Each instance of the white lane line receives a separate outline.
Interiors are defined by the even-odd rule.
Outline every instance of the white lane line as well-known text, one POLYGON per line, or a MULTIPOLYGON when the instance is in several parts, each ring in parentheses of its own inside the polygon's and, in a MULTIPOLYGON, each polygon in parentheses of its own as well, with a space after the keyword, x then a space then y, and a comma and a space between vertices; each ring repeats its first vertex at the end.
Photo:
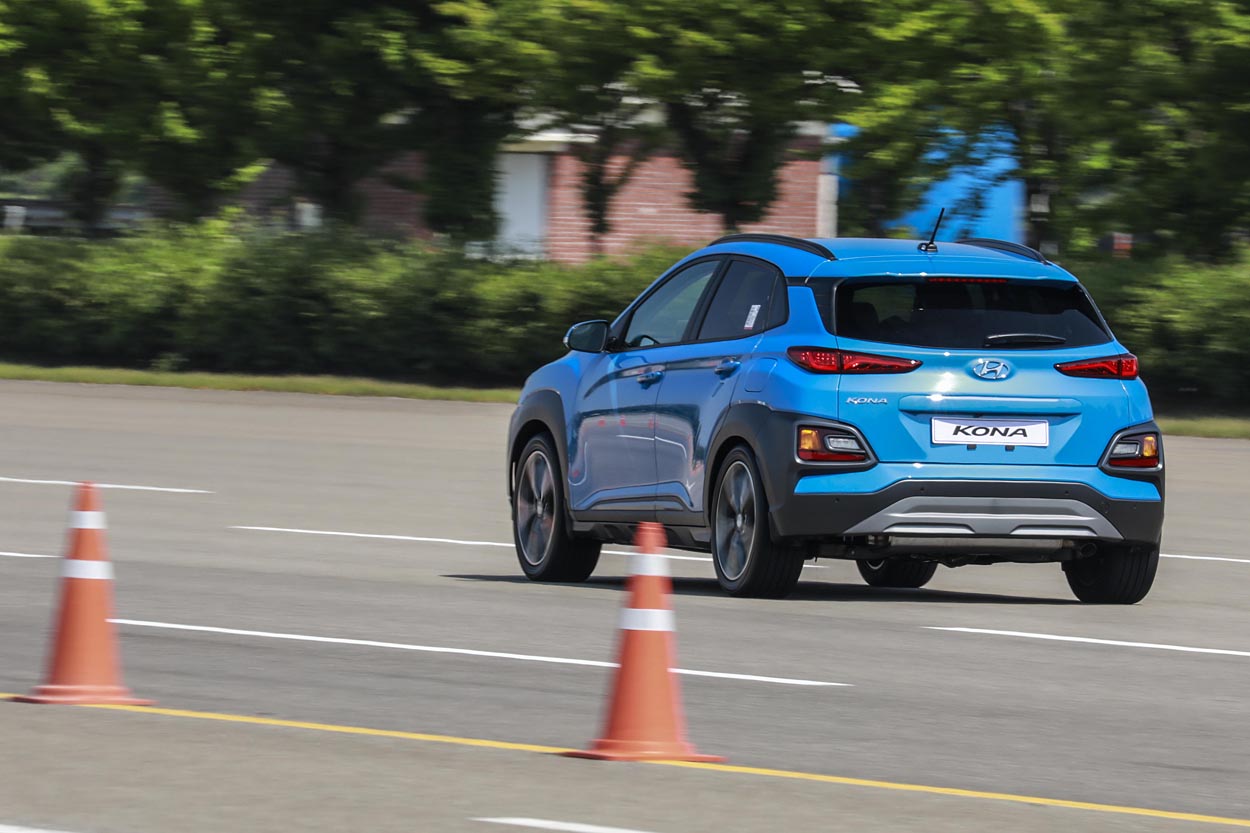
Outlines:
MULTIPOLYGON (((674 560, 709 563, 713 560, 709 557, 691 556, 664 554, 655 554, 661 557, 670 560, 674 560)), ((634 554, 628 551, 614 550, 602 550, 603 554, 627 556, 634 554)))
POLYGON ((954 627, 930 627, 925 629, 943 631, 1036 639, 1041 640, 1057 641, 1170 651, 1244 657, 1250 657, 1250 651, 1194 647, 1154 643, 1112 640, 1014 631, 954 627))
MULTIPOLYGON (((211 491, 195 489, 149 486, 103 483, 94 483, 96 488, 104 489, 162 492, 169 493, 194 494, 215 494, 211 491)), ((0 476, 0 482, 39 485, 78 486, 80 481, 31 479, 0 476)))
POLYGON ((1160 557, 1167 558, 1207 561, 1239 563, 1250 564, 1250 559, 1243 559, 1223 557, 1194 555, 1178 554, 1165 554, 1160 557))
POLYGON ((541 819, 525 818, 473 818, 469 820, 480 822, 553 831, 560 831, 564 833, 647 833, 639 830, 541 819))
POLYGON ((415 536, 384 534, 377 534, 292 528, 281 528, 258 526, 231 526, 230 529, 269 532, 370 539, 406 541, 428 543, 439 543, 472 546, 484 546, 513 548, 514 544, 508 543, 415 536))
MULTIPOLYGON (((413 651, 591 667, 615 668, 618 664, 603 661, 501 652, 367 640, 193 625, 130 619, 110 619, 116 624, 159 629, 200 632, 275 639, 413 651)), ((703 671, 673 668, 672 672, 685 675, 800 686, 833 687, 848 687, 852 684, 723 672, 703 671)))
POLYGON ((0 824, 0 833, 66 833, 65 831, 26 827, 22 826, 16 826, 0 824))
MULTIPOLYGON (((513 548, 515 544, 498 542, 389 534, 379 534, 294 528, 282 528, 262 526, 231 526, 230 529, 239 530, 328 536, 383 540, 388 540, 473 546, 513 548)), ((711 563, 712 558, 708 557, 662 554, 663 559, 711 563)), ((603 550, 603 554, 628 556, 631 552, 616 550, 603 550)), ((807 564, 808 568, 826 569, 825 565, 807 564)))
MULTIPOLYGON (((57 555, 39 554, 12 552, 0 552, 0 557, 29 558, 41 559, 46 558, 57 558, 57 555)), ((3 829, 0 827, 0 833, 3 833, 3 829)))

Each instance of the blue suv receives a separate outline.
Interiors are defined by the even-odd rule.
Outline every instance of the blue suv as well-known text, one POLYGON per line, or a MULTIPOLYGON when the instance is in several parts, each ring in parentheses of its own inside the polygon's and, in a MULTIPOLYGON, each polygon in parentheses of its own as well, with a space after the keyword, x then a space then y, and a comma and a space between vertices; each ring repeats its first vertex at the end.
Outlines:
POLYGON ((571 327, 564 341, 571 352, 529 376, 511 421, 507 460, 516 549, 523 572, 534 580, 581 581, 593 573, 602 542, 629 542, 636 523, 654 520, 666 525, 672 547, 711 553, 719 584, 734 595, 780 597, 794 589, 805 560, 821 557, 855 560, 868 585, 921 588, 941 565, 1060 562, 1075 596, 1084 602, 1132 604, 1149 593, 1158 563, 1164 492, 1162 440, 1136 359, 1118 342, 1077 278, 1030 248, 998 240, 968 239, 953 243, 875 239, 808 240, 776 235, 735 233, 681 259, 612 321, 589 321, 571 327))

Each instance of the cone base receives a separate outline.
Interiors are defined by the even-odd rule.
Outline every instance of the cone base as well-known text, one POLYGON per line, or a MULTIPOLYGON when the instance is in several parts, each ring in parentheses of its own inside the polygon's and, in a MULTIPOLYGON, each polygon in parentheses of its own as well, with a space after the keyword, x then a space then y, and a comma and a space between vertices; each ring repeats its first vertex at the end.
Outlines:
POLYGON ((651 744, 627 741, 596 740, 590 750, 573 750, 561 753, 563 756, 587 759, 617 761, 675 761, 717 763, 725 761, 724 757, 698 753, 687 743, 667 743, 651 744))
POLYGON ((153 701, 134 697, 128 688, 120 686, 85 686, 43 685, 35 688, 27 695, 16 696, 11 699, 16 702, 43 704, 88 705, 131 705, 142 706, 151 705, 153 701))

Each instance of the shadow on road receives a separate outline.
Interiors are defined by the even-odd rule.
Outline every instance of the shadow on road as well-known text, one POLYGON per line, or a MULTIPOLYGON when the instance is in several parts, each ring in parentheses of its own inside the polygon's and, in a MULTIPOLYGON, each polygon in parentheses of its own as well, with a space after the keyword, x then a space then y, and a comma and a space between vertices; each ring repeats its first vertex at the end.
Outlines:
MULTIPOLYGON (((1074 599, 1034 597, 926 589, 885 589, 853 584, 810 582, 801 582, 793 593, 781 602, 792 600, 858 602, 994 604, 1009 605, 1076 605, 1081 603, 1074 599)), ((703 596, 725 596, 715 579, 673 577, 674 593, 678 595, 703 596)), ((444 574, 444 578, 467 581, 524 584, 531 584, 530 580, 520 575, 444 574)), ((624 589, 625 577, 594 577, 583 583, 566 585, 570 589, 585 590, 590 589, 618 591, 624 589)))

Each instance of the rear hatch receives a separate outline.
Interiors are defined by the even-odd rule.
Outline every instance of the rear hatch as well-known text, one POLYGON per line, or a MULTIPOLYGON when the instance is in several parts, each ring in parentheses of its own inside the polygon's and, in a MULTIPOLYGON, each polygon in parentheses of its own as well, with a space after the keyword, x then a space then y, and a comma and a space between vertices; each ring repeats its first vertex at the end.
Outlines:
POLYGON ((1114 431, 1133 422, 1130 397, 1121 378, 1078 378, 1059 371, 1055 365, 1119 355, 1122 351, 1082 287, 1074 281, 1024 279, 934 277, 845 280, 825 293, 826 319, 842 353, 883 355, 921 363, 911 371, 892 373, 845 373, 840 377, 839 417, 859 427, 882 462, 1093 466, 1098 463, 1114 431))

